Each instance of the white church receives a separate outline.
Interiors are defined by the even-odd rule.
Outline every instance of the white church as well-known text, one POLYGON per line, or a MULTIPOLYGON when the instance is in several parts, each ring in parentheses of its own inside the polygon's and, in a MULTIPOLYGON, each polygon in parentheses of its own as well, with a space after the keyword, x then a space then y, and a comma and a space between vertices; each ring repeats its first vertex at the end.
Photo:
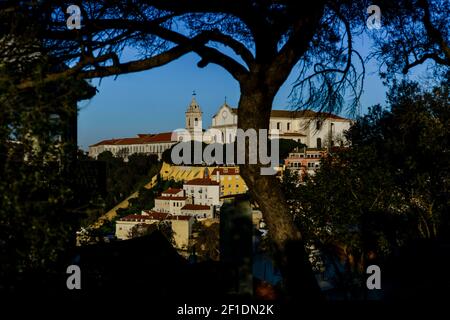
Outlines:
MULTIPOLYGON (((126 158, 130 155, 137 153, 146 154, 156 154, 160 160, 163 152, 182 140, 186 141, 186 136, 196 141, 227 143, 234 142, 236 137, 238 118, 238 110, 229 106, 226 102, 221 106, 213 117, 211 125, 206 132, 203 128, 202 117, 203 113, 194 94, 185 114, 185 129, 181 131, 152 134, 139 134, 135 137, 129 138, 120 138, 101 141, 89 147, 89 156, 96 159, 99 154, 105 151, 109 151, 115 156, 126 158)), ((276 131, 279 139, 291 139, 303 143, 310 148, 322 148, 345 144, 344 132, 350 128, 352 120, 328 113, 319 113, 309 110, 300 111, 272 110, 271 115, 269 132, 276 131)))

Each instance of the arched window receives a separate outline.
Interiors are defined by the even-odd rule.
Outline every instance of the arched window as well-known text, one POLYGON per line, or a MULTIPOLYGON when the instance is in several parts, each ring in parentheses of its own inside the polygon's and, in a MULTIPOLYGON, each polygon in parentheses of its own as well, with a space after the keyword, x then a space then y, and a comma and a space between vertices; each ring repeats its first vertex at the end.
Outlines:
POLYGON ((322 143, 321 138, 317 138, 317 148, 322 148, 322 143))
POLYGON ((199 125, 198 124, 198 118, 195 118, 194 123, 195 126, 199 125))

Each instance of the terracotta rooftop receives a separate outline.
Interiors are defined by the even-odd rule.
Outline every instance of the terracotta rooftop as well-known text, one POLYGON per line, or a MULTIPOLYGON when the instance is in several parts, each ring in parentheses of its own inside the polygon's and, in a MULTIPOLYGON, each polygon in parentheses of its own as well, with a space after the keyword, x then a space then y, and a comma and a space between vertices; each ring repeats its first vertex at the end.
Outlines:
POLYGON ((212 171, 211 175, 214 176, 218 173, 221 175, 238 175, 239 173, 239 168, 216 168, 212 171))
POLYGON ((168 190, 161 192, 164 194, 176 194, 184 190, 180 188, 171 188, 167 189, 168 190))
POLYGON ((154 199, 157 200, 178 200, 178 201, 182 200, 186 200, 188 198, 185 196, 160 196, 154 199))
POLYGON ((167 133, 147 134, 138 134, 137 137, 127 138, 123 138, 104 140, 97 143, 91 146, 91 147, 103 145, 128 145, 147 144, 165 142, 175 142, 175 140, 172 140, 172 132, 165 132, 167 133))
POLYGON ((207 178, 198 178, 189 181, 184 184, 187 185, 219 185, 219 182, 213 181, 211 179, 207 178))
POLYGON ((205 205, 191 204, 187 204, 180 209, 182 210, 206 210, 210 209, 210 206, 205 205))

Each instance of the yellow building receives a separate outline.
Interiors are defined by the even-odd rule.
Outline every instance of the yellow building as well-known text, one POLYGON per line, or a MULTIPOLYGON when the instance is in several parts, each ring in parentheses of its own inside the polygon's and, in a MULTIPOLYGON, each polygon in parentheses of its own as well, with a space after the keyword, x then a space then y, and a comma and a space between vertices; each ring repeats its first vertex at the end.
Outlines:
POLYGON ((220 196, 226 196, 239 194, 244 193, 248 190, 247 186, 242 178, 239 174, 239 167, 222 167, 220 168, 216 168, 212 170, 211 176, 211 180, 220 182, 220 196))

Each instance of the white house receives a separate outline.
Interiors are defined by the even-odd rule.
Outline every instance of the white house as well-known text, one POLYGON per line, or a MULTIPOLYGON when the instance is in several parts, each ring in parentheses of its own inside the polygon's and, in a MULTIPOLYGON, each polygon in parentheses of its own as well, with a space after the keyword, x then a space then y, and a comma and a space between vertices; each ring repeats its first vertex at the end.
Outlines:
POLYGON ((165 191, 161 193, 161 196, 166 197, 181 197, 185 195, 184 192, 184 190, 180 188, 170 188, 165 191))
POLYGON ((195 219, 200 220, 213 218, 213 206, 208 205, 192 204, 187 204, 182 208, 181 209, 181 213, 182 215, 193 216, 195 219))
POLYGON ((186 204, 191 203, 191 199, 190 199, 186 196, 160 196, 156 198, 155 199, 155 206, 153 209, 154 211, 173 214, 174 215, 180 215, 181 213, 181 208, 185 206, 186 204))
POLYGON ((199 179, 194 179, 187 182, 183 185, 183 188, 187 197, 193 198, 193 204, 205 205, 212 206, 220 206, 220 199, 219 201, 220 194, 220 183, 212 180, 208 178, 197 178, 199 179))

